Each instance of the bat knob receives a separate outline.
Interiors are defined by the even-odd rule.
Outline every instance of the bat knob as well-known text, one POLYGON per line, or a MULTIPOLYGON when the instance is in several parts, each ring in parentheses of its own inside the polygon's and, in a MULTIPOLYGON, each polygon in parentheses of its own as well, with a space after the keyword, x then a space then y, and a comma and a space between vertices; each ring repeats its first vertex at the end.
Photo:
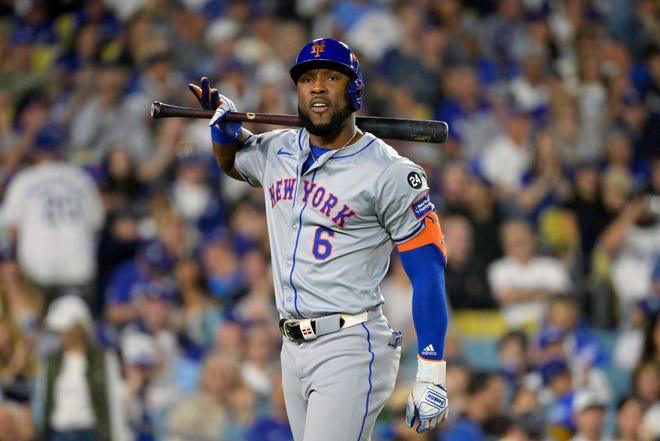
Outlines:
POLYGON ((162 104, 158 101, 154 101, 151 105, 151 107, 150 114, 152 118, 156 119, 159 117, 160 109, 160 104, 162 104))

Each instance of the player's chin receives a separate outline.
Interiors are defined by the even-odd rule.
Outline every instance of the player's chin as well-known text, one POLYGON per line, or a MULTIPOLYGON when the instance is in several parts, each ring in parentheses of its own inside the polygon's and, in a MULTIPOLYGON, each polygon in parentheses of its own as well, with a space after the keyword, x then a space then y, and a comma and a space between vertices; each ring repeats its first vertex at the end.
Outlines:
POLYGON ((344 125, 351 112, 349 108, 341 109, 340 111, 336 112, 329 110, 322 112, 315 112, 317 111, 308 112, 304 111, 299 106, 298 110, 299 116, 306 130, 313 135, 323 137, 334 135, 339 132, 344 125))

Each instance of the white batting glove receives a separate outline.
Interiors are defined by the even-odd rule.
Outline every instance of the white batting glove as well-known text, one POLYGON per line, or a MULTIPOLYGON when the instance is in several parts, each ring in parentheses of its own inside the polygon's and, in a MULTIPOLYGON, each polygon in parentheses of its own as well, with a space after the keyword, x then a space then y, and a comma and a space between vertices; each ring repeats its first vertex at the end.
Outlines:
POLYGON ((418 424, 416 430, 418 433, 432 429, 447 418, 448 412, 448 401, 447 392, 444 386, 446 374, 446 366, 445 361, 434 361, 418 358, 418 369, 415 383, 408 398, 406 410, 406 425, 411 429, 417 420, 418 424))
POLYGON ((224 118, 227 112, 235 112, 237 109, 234 103, 228 98, 222 94, 218 94, 219 99, 219 103, 212 118, 209 123, 211 127, 211 136, 214 141, 219 144, 231 144, 237 139, 241 132, 241 122, 234 122, 224 121, 224 118))

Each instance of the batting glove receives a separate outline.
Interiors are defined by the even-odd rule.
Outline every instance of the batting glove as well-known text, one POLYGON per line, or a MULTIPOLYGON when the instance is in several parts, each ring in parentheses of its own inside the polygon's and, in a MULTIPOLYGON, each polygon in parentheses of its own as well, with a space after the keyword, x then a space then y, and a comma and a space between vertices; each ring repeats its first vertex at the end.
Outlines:
POLYGON ((218 107, 220 100, 218 90, 210 87, 209 81, 207 77, 202 77, 200 81, 200 86, 188 83, 188 87, 198 100, 202 108, 208 110, 214 110, 218 107))
POLYGON ((448 412, 448 401, 447 392, 444 386, 446 374, 446 366, 445 361, 431 361, 418 358, 418 369, 415 383, 408 398, 406 410, 406 425, 411 429, 417 420, 418 424, 416 430, 418 433, 432 429, 447 418, 448 412))
POLYGON ((214 142, 221 144, 232 144, 239 136, 241 132, 241 122, 232 122, 223 120, 228 112, 233 112, 237 110, 235 104, 228 98, 223 95, 218 93, 219 104, 216 109, 215 113, 209 123, 211 127, 211 136, 214 142))

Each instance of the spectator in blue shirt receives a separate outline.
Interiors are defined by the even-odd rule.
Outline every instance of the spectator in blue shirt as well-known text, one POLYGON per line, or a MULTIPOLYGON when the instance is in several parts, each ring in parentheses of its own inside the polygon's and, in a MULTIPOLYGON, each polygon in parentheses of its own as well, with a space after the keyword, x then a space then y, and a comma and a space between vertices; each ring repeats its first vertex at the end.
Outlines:
POLYGON ((447 427, 445 431, 440 433, 438 441, 485 441, 489 439, 483 427, 484 423, 491 418, 500 414, 500 407, 504 390, 504 385, 501 375, 491 372, 475 372, 471 378, 467 390, 467 400, 463 412, 454 423, 447 427))

